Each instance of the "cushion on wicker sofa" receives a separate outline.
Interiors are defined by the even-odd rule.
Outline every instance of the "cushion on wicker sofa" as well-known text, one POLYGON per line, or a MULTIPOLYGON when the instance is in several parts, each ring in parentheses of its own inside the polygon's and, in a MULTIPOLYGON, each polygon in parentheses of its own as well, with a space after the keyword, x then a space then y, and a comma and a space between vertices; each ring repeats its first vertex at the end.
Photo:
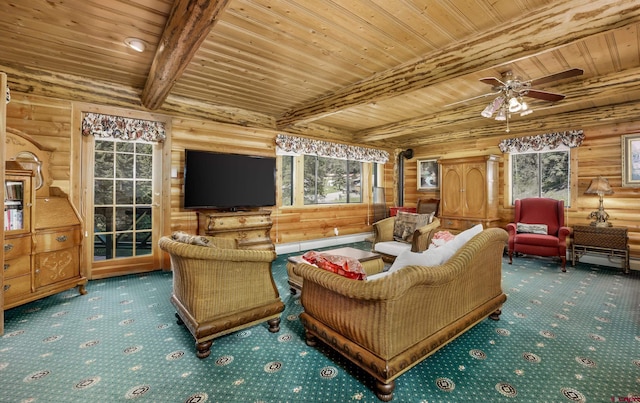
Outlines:
POLYGON ((412 252, 408 250, 401 252, 388 270, 369 280, 383 277, 404 267, 413 265, 426 266, 437 266, 445 263, 465 244, 476 235, 482 232, 483 228, 482 224, 478 224, 473 227, 464 231, 457 235, 450 241, 441 246, 436 246, 435 244, 431 244, 428 249, 422 252, 412 252))
POLYGON ((433 221, 434 213, 426 214, 420 214, 400 211, 397 214, 394 224, 394 228, 393 237, 395 241, 410 243, 412 242, 415 229, 431 223, 433 221))
POLYGON ((397 217, 389 217, 373 224, 374 234, 373 246, 372 250, 377 253, 381 254, 384 261, 391 263, 399 254, 407 250, 418 252, 426 250, 433 232, 439 227, 440 223, 438 217, 433 217, 431 223, 415 229, 410 243, 402 241, 395 241, 393 234, 397 217))
POLYGON ((365 280, 367 275, 362 265, 357 259, 345 256, 329 254, 327 253, 319 253, 315 251, 309 251, 302 255, 302 257, 305 261, 320 268, 340 275, 347 278, 357 280, 365 280))
POLYGON ((402 253, 406 251, 411 251, 412 245, 408 243, 395 241, 386 241, 382 242, 375 243, 375 252, 382 253, 393 256, 398 256, 402 253))
POLYGON ((176 231, 172 233, 171 237, 174 241, 192 245, 209 247, 213 248, 217 247, 206 237, 197 235, 192 235, 182 231, 176 231))

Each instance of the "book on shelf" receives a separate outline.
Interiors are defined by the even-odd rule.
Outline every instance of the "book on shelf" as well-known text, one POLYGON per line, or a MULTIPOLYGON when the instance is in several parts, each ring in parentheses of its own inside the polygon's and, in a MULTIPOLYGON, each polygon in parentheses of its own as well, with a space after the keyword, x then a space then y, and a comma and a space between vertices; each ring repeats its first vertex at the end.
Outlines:
POLYGON ((5 231, 18 230, 23 228, 23 210, 15 208, 8 208, 4 210, 4 227, 5 231))
POLYGON ((23 196, 23 187, 24 183, 20 181, 5 181, 5 198, 8 200, 22 200, 23 196))

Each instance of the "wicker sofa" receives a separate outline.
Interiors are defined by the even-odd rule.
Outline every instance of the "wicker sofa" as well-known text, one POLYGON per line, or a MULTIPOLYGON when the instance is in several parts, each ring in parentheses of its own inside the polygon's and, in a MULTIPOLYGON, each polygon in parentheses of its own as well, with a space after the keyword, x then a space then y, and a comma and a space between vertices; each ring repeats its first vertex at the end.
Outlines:
POLYGON ((380 400, 392 401, 396 378, 487 317, 497 320, 506 297, 501 288, 502 255, 508 236, 504 229, 490 228, 482 231, 460 247, 448 261, 438 266, 408 266, 378 279, 361 281, 351 280, 307 264, 298 264, 294 271, 304 279, 304 289, 301 297, 304 310, 300 317, 306 331, 307 345, 314 346, 319 339, 346 357, 376 380, 374 391, 380 400))
POLYGON ((386 262, 392 263, 398 255, 404 251, 409 250, 413 252, 421 252, 427 249, 434 231, 440 226, 440 222, 438 218, 434 217, 431 223, 415 229, 411 238, 410 242, 398 241, 394 239, 394 228, 397 217, 389 217, 373 223, 374 238, 372 244, 372 251, 381 255, 383 260, 386 262))
POLYGON ((215 237, 204 237, 212 247, 195 245, 175 241, 171 237, 165 236, 159 240, 159 247, 170 254, 173 276, 173 290, 170 300, 177 310, 178 323, 186 326, 196 340, 196 352, 199 359, 209 356, 213 339, 266 321, 269 325, 269 332, 279 332, 280 313, 285 310, 272 276, 271 263, 277 257, 273 250, 255 250, 237 249, 236 240, 228 238, 215 237))

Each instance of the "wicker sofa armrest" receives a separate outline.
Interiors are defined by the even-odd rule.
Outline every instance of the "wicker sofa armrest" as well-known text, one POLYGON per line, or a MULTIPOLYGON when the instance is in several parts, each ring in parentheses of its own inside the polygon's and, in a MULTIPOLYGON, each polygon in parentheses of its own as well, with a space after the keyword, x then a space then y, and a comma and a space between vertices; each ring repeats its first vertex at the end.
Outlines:
POLYGON ((264 250, 234 249, 220 247, 216 245, 227 246, 235 246, 235 240, 231 239, 208 237, 216 246, 212 247, 193 245, 183 243, 172 240, 170 237, 162 237, 159 241, 160 248, 171 254, 175 254, 185 258, 204 260, 235 261, 272 262, 277 258, 275 251, 271 250, 264 250))
POLYGON ((373 245, 379 242, 393 241, 393 234, 395 219, 395 217, 388 217, 379 221, 378 221, 373 224, 374 238, 373 245))
POLYGON ((434 234, 440 226, 440 220, 436 217, 434 217, 432 222, 426 225, 416 229, 413 236, 411 252, 422 252, 426 250, 429 246, 430 241, 434 234))

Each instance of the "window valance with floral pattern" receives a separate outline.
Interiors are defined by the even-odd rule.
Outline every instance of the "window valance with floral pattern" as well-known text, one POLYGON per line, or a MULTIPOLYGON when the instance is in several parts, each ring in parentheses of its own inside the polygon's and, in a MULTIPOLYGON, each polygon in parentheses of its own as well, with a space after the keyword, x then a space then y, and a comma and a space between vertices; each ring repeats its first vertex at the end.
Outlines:
POLYGON ((345 159, 364 162, 374 162, 384 164, 389 160, 389 153, 383 150, 329 142, 304 138, 281 134, 277 134, 276 139, 276 155, 314 155, 339 159, 345 159))
POLYGON ((502 140, 499 144, 500 150, 504 153, 520 153, 530 151, 540 151, 544 149, 553 150, 563 145, 572 148, 577 147, 581 145, 585 137, 582 130, 574 130, 568 131, 516 138, 502 140))
POLYGON ((151 142, 163 142, 166 138, 164 122, 153 121, 93 113, 85 113, 82 124, 82 135, 86 136, 91 135, 98 137, 106 138, 111 137, 120 140, 141 140, 151 142))

